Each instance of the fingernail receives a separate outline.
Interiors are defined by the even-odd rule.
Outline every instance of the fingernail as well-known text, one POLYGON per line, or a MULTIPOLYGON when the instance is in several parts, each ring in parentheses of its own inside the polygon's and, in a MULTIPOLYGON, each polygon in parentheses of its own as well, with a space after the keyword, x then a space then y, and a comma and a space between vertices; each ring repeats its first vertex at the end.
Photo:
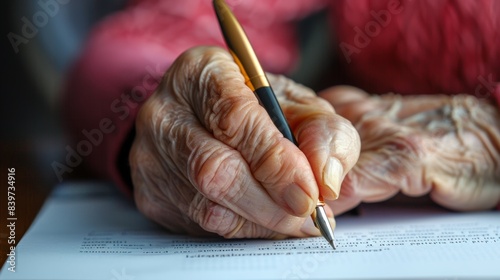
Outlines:
POLYGON ((286 188, 284 195, 284 199, 287 204, 292 211, 294 215, 299 216, 303 216, 309 214, 312 207, 313 200, 311 198, 301 187, 296 184, 291 184, 286 188))
POLYGON ((301 232, 309 236, 320 236, 321 234, 321 232, 315 227, 312 219, 308 217, 309 218, 306 218, 304 223, 301 228, 301 232))
POLYGON ((323 171, 323 182, 333 193, 331 197, 324 197, 330 199, 334 199, 338 198, 340 191, 342 175, 343 175, 343 168, 339 160, 334 157, 330 157, 327 161, 325 167, 323 171))

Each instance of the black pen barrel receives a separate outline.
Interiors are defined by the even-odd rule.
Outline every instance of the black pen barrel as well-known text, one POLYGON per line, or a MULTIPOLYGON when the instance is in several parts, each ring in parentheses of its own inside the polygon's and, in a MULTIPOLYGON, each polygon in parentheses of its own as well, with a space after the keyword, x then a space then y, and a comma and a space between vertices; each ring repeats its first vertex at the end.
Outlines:
POLYGON ((278 129, 283 135, 286 138, 296 145, 299 146, 285 117, 283 112, 273 91, 271 87, 261 87, 257 89, 256 88, 255 93, 260 103, 265 109, 273 122, 278 129))

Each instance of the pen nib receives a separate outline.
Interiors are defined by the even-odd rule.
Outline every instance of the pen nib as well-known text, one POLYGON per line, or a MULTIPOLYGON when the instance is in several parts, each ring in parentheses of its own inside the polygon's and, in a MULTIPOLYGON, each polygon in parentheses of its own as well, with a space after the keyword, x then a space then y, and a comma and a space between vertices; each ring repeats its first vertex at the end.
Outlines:
POLYGON ((334 240, 330 240, 332 241, 329 241, 329 243, 334 250, 336 249, 336 244, 335 246, 334 240))
POLYGON ((336 249, 332 227, 329 221, 325 211, 322 205, 318 205, 313 213, 312 217, 315 225, 320 231, 322 235, 332 247, 334 249, 336 249))

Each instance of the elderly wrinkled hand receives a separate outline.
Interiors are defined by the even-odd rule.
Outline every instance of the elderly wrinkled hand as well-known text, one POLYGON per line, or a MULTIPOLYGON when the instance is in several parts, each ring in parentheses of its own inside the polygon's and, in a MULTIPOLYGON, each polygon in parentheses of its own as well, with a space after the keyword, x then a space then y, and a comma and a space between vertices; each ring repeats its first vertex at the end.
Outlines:
POLYGON ((500 115, 498 109, 486 101, 468 95, 447 96, 443 95, 429 96, 401 96, 393 94, 378 96, 371 96, 356 88, 338 85, 319 94, 331 103, 337 112, 351 121, 359 132, 362 144, 361 154, 358 162, 344 180, 340 197, 337 201, 330 203, 335 213, 345 211, 355 206, 362 201, 371 202, 384 200, 399 192, 412 196, 420 196, 428 193, 434 201, 446 207, 456 210, 477 210, 493 208, 500 203, 500 115))
MULTIPOLYGON (((270 79, 292 129, 300 145, 300 149, 282 136, 248 87, 232 58, 226 51, 218 48, 198 47, 189 50, 178 58, 165 75, 160 86, 142 107, 136 122, 136 136, 129 157, 134 187, 134 196, 139 210, 149 217, 173 232, 196 234, 214 233, 229 238, 255 237, 274 238, 297 236, 320 235, 309 217, 320 194, 327 199, 334 199, 338 196, 342 179, 355 163, 359 155, 360 143, 358 134, 350 122, 336 114, 332 106, 313 92, 284 78, 270 75, 270 79)), ((333 219, 333 212, 327 208, 329 215, 333 219)))

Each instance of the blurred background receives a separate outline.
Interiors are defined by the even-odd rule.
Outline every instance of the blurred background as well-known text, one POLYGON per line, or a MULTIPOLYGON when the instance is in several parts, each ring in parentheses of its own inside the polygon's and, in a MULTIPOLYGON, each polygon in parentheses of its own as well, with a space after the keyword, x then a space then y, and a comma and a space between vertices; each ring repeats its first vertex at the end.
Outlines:
MULTIPOLYGON (((18 1, 2 1, 1 15, 1 35, 2 77, 0 97, 0 149, 1 183, 0 220, 6 221, 8 168, 15 168, 16 224, 16 241, 18 242, 31 223, 46 197, 54 186, 59 183, 51 165, 55 161, 63 162, 65 147, 68 143, 65 139, 59 114, 59 101, 64 74, 80 51, 87 35, 94 23, 111 12, 123 6, 125 1, 121 0, 101 1, 38 0, 18 1)), ((7 242, 8 234, 6 226, 0 226, 0 262, 5 261, 8 246, 7 242)), ((79 177, 78 171, 71 176, 79 177)))
POLYGON ((60 136, 61 131, 57 118, 58 99, 60 95, 60 87, 66 71, 78 54, 93 24, 106 15, 122 6, 125 1, 121 0, 105 1, 91 1, 47 0, 15 1, 2 1, 2 24, 3 34, 2 47, 3 63, 1 112, 2 116, 2 131, 10 133, 2 133, 2 139, 13 140, 27 140, 34 137, 50 138, 60 136))
MULTIPOLYGON (((2 44, 3 68, 0 110, 2 125, 1 141, 5 143, 9 142, 27 148, 36 150, 33 160, 42 163, 41 169, 48 168, 65 142, 58 113, 61 90, 61 86, 65 73, 79 53, 92 26, 100 19, 114 10, 119 9, 125 1, 121 0, 107 1, 90 1, 48 0, 14 1, 2 1, 2 33, 3 37, 2 44)), ((10 150, 3 145, 2 149, 10 150)), ((49 177, 54 174, 45 174, 49 177)))

